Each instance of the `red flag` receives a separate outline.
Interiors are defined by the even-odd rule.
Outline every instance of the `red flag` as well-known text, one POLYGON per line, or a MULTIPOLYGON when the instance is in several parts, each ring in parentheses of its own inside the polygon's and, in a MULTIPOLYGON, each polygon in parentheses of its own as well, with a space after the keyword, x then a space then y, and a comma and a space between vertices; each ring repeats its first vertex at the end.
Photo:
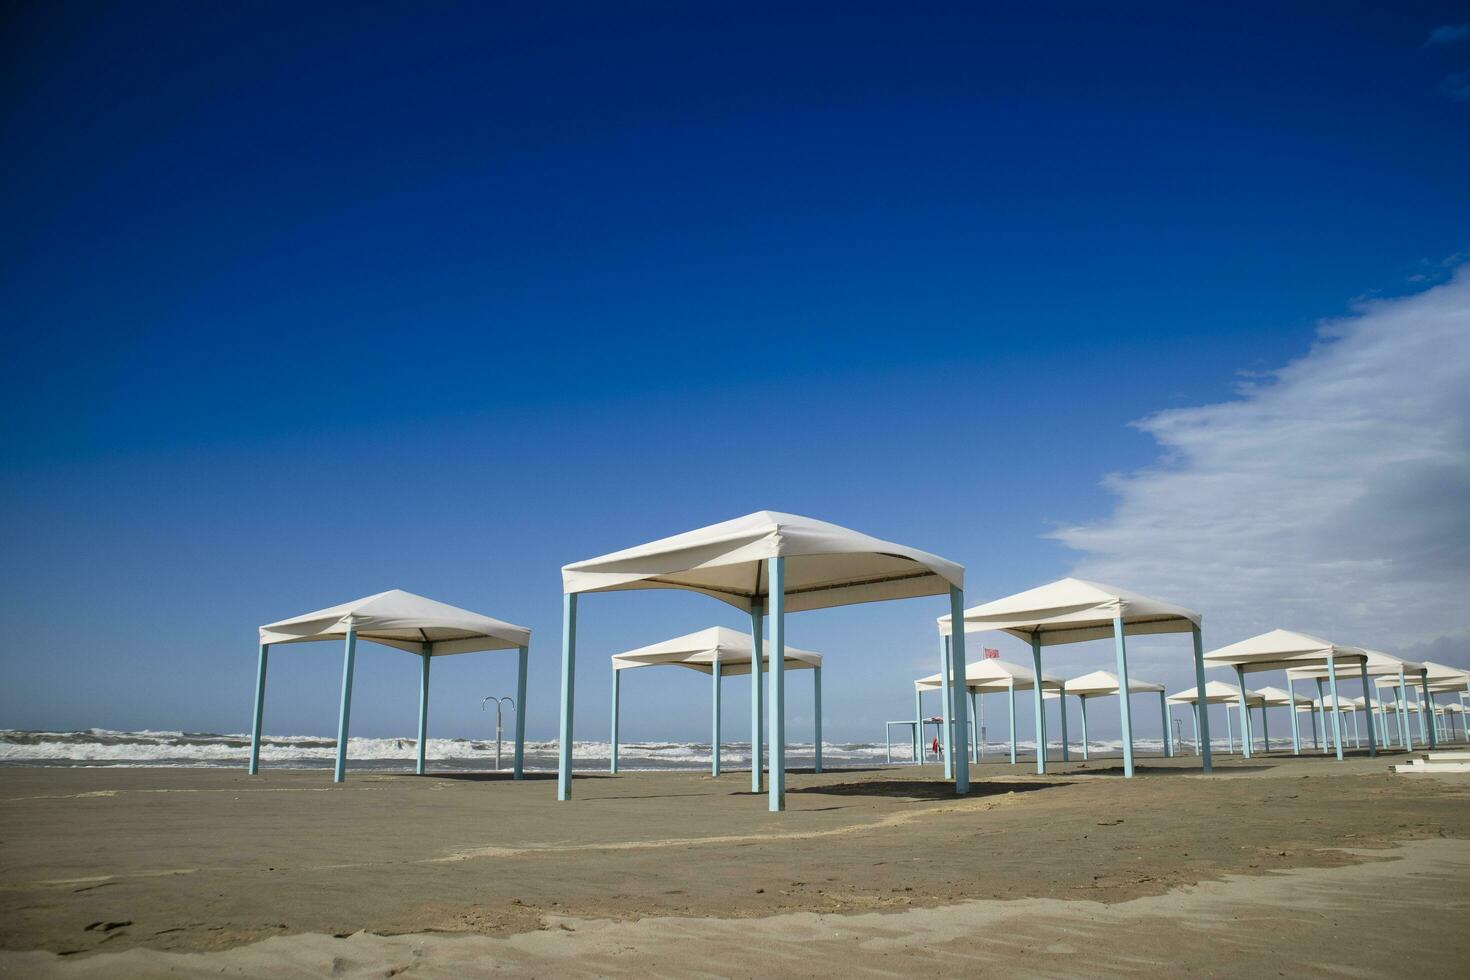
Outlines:
POLYGON ((983 648, 984 659, 998 659, 1000 655, 1000 651, 998 649, 990 648, 983 648))

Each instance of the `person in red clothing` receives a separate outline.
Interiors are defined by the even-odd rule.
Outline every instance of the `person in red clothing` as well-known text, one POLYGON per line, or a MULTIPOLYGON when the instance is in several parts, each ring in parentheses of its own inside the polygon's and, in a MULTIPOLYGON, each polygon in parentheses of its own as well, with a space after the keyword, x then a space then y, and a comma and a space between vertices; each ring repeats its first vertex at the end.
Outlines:
POLYGON ((931 746, 931 750, 934 755, 938 756, 942 755, 942 749, 937 735, 933 740, 931 746))

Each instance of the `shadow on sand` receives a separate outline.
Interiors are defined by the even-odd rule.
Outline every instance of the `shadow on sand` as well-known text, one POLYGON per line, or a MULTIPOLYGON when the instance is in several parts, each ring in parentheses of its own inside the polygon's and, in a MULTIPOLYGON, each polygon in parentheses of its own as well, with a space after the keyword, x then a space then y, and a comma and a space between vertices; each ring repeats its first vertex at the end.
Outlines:
MULTIPOLYGON (((940 780, 927 781, 909 780, 873 780, 794 788, 787 789, 789 795, 869 796, 923 800, 951 800, 956 798, 953 782, 940 780)), ((1005 795, 1012 792, 1019 793, 1067 786, 1069 783, 1038 781, 1016 782, 986 779, 972 782, 967 795, 971 798, 1005 795)))

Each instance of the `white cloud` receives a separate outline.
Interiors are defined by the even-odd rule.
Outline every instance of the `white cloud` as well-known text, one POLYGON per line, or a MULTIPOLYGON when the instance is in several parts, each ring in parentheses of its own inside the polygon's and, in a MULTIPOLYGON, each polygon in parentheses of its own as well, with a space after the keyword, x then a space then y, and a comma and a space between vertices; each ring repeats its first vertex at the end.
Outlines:
POLYGON ((1158 440, 1164 453, 1154 465, 1105 480, 1119 498, 1113 514, 1096 524, 1062 529, 1053 536, 1085 553, 1074 573, 1181 602, 1206 613, 1206 646, 1217 646, 1279 625, 1413 656, 1416 651, 1470 665, 1470 269, 1467 264, 1448 282, 1409 297, 1365 303, 1350 317, 1325 323, 1311 352, 1262 380, 1244 384, 1233 401, 1157 413, 1136 424, 1158 440))
POLYGON ((1427 40, 1424 45, 1449 44, 1470 39, 1470 23, 1442 25, 1434 28, 1427 40))

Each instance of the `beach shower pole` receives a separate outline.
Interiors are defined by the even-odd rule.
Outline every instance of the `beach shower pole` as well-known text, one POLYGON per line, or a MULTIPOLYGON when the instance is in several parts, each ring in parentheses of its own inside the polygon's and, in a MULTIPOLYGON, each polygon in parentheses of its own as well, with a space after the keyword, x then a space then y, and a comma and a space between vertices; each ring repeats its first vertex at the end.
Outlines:
POLYGON ((819 774, 823 771, 822 760, 822 667, 818 665, 813 669, 814 685, 814 706, 815 718, 814 725, 815 731, 814 750, 815 754, 814 765, 814 771, 819 774))
POLYGON ((1165 693, 1161 690, 1159 694, 1160 700, 1163 748, 1164 756, 1168 758, 1173 756, 1173 750, 1171 745, 1170 734, 1169 716, 1165 693))
POLYGON ((1230 712, 1230 704, 1226 701, 1224 705, 1227 730, 1227 749, 1230 754, 1234 754, 1235 750, 1233 739, 1233 733, 1230 712))
POLYGON ((751 608, 752 657, 751 678, 751 774, 751 792, 758 795, 761 790, 763 754, 762 749, 762 711, 764 619, 760 600, 754 599, 751 608))
POLYGON ((951 685, 951 645, 948 638, 940 636, 942 743, 942 751, 943 775, 945 779, 953 779, 953 760, 952 741, 953 725, 951 685))
POLYGON ((784 583, 785 579, 784 557, 766 559, 769 595, 770 637, 770 705, 768 803, 769 812, 784 811, 785 771, 784 710, 784 652, 786 648, 784 583))
POLYGON ((1341 718, 1341 711, 1335 665, 1335 657, 1330 653, 1327 659, 1330 692, 1333 708, 1333 728, 1336 747, 1336 757, 1340 762, 1343 758, 1343 730, 1341 718))
POLYGON ((1377 756, 1377 741, 1375 733, 1375 721, 1372 702, 1372 691, 1367 670, 1366 659, 1360 664, 1361 670, 1361 680, 1363 685, 1366 716, 1366 724, 1368 737, 1370 758, 1377 756))
POLYGON ((421 681, 420 704, 416 758, 416 774, 421 775, 425 774, 426 764, 428 701, 430 677, 430 664, 432 644, 425 641, 421 654, 421 681))
MULTIPOLYGON (((967 708, 963 694, 967 685, 967 675, 964 626, 964 602, 962 589, 950 586, 951 621, 958 629, 952 629, 950 650, 953 678, 951 687, 959 692, 955 701, 955 722, 958 731, 963 732, 967 727, 967 708)), ((964 754, 960 752, 954 760, 955 772, 955 791, 958 796, 969 793, 969 760, 964 754)))
POLYGON ((261 644, 259 648, 257 679, 253 717, 251 749, 247 774, 254 775, 258 773, 262 728, 265 687, 267 672, 269 644, 261 644))
POLYGON ((1131 703, 1127 695, 1129 688, 1126 653, 1125 626, 1122 617, 1118 616, 1113 620, 1115 639, 1117 666, 1117 678, 1120 690, 1120 716, 1124 758, 1124 778, 1132 778, 1134 774, 1134 763, 1131 718, 1131 703))
POLYGON ((1058 700, 1060 712, 1060 719, 1062 750, 1062 762, 1070 762, 1068 742, 1068 731, 1065 684, 1063 683, 1059 689, 1059 695, 1058 700))
POLYGON ((1194 730, 1194 737, 1196 749, 1196 754, 1199 755, 1201 746, 1199 725, 1200 715, 1200 705, 1197 700, 1192 706, 1193 710, 1194 730))
POLYGON ((516 737, 512 779, 519 780, 523 778, 525 731, 525 713, 527 681, 528 655, 528 646, 519 646, 518 651, 518 665, 517 694, 514 706, 516 713, 516 737))
POLYGON ((492 701, 496 702, 496 752, 495 771, 500 771, 502 763, 502 703, 508 701, 515 707, 515 703, 510 697, 501 697, 489 696, 482 699, 481 707, 483 712, 486 702, 492 701))
POLYGON ((564 594, 561 706, 558 776, 558 801, 570 800, 573 751, 572 743, 573 721, 577 594, 564 594))
POLYGON ((334 774, 334 782, 340 783, 344 781, 347 752, 353 671, 355 662, 356 631, 354 626, 349 619, 345 640, 344 662, 339 715, 338 738, 334 774))
POLYGON ((1396 693, 1396 707, 1399 717, 1402 739, 1404 747, 1409 750, 1413 750, 1412 731, 1408 719, 1407 696, 1407 687, 1405 674, 1401 664, 1398 676, 1399 683, 1396 693))
POLYGON ((1318 696, 1314 709, 1320 715, 1321 729, 1323 737, 1322 742, 1322 753, 1327 755, 1331 747, 1331 734, 1328 727, 1326 715, 1326 702, 1323 679, 1319 677, 1315 681, 1318 696))
POLYGON ((1301 750, 1299 723, 1293 680, 1288 676, 1287 681, 1287 703, 1290 716, 1293 750, 1293 755, 1300 756, 1301 750))
POLYGON ((981 760, 981 754, 982 750, 980 742, 981 727, 980 722, 981 716, 978 712, 977 701, 978 693, 970 690, 970 712, 972 717, 971 730, 971 762, 978 764, 981 760))
POLYGON ((711 770, 712 777, 717 778, 721 775, 721 692, 722 668, 718 656, 712 666, 712 747, 711 770))
POLYGON ((1015 765, 1017 761, 1016 728, 1015 721, 1015 692, 1014 677, 1009 677, 1008 681, 1009 707, 1010 760, 1010 765, 1015 765))
POLYGON ((613 774, 618 774, 619 727, 620 719, 620 685, 622 671, 614 669, 612 678, 609 772, 613 774))
POLYGON ((1036 745, 1036 774, 1044 774, 1047 750, 1047 740, 1042 683, 1041 658, 1041 649, 1038 635, 1033 632, 1031 641, 1033 665, 1033 678, 1032 689, 1033 693, 1034 725, 1036 745))
MULTIPOLYGON (((1195 625, 1192 629, 1192 636, 1196 681, 1197 685, 1196 694, 1201 699, 1205 698, 1206 684, 1204 671, 1202 638, 1199 626, 1195 625)), ((1198 713, 1199 743, 1202 760, 1202 771, 1207 774, 1212 772, 1212 766, 1208 716, 1207 711, 1201 709, 1198 713)))
POLYGON ((922 733, 922 693, 916 685, 914 693, 915 697, 915 723, 912 731, 913 751, 913 759, 916 764, 923 764, 922 733))

